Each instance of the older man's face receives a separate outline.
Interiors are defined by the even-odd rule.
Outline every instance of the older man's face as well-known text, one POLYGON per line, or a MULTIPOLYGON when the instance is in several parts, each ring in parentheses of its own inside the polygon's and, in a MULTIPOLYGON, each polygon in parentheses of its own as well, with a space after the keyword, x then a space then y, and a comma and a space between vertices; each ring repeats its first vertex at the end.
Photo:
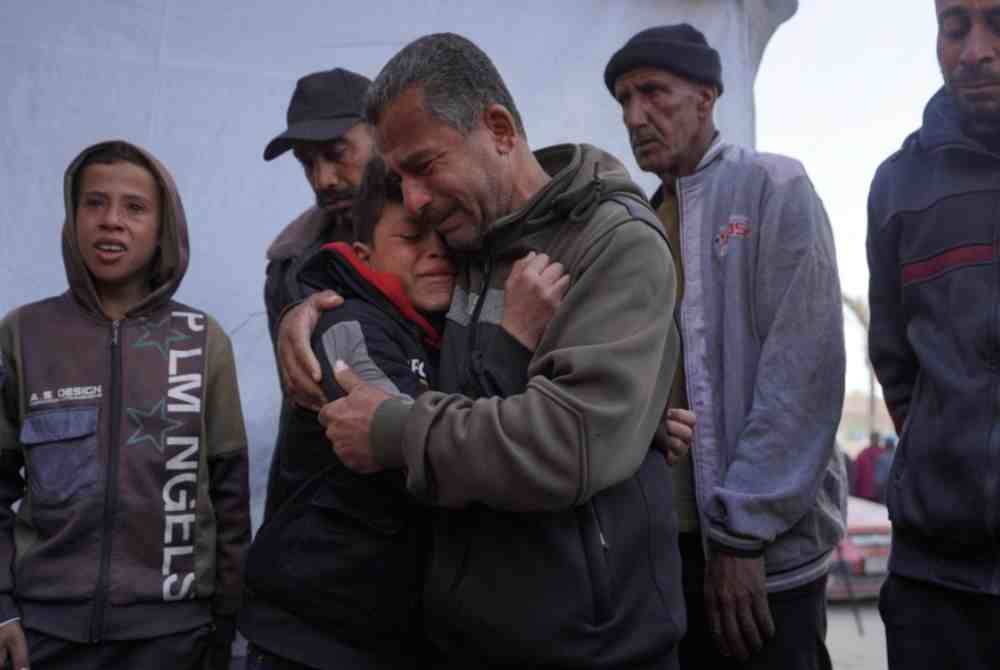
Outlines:
POLYGON ((373 154, 374 144, 371 130, 367 123, 359 122, 337 139, 317 142, 298 141, 293 144, 293 153, 300 164, 316 196, 317 206, 327 212, 344 212, 349 211, 358 192, 366 165, 373 154))
POLYGON ((483 123, 466 134, 433 116, 425 109, 423 93, 419 88, 410 88, 388 106, 378 123, 377 134, 381 153, 388 166, 401 177, 405 209, 415 221, 430 226, 445 239, 450 248, 460 251, 474 251, 481 248, 483 236, 493 222, 510 212, 511 174, 510 162, 497 148, 496 138, 483 123))
POLYGON ((936 0, 938 24, 937 53, 944 81, 955 97, 966 120, 976 123, 984 123, 995 127, 1000 124, 1000 0, 936 0))
POLYGON ((690 81, 664 70, 650 67, 641 67, 622 74, 615 82, 614 94, 622 108, 623 118, 637 163, 642 170, 656 174, 662 178, 683 176, 693 172, 704 148, 698 145, 705 124, 711 120, 711 104, 706 105, 705 94, 706 87, 690 81))

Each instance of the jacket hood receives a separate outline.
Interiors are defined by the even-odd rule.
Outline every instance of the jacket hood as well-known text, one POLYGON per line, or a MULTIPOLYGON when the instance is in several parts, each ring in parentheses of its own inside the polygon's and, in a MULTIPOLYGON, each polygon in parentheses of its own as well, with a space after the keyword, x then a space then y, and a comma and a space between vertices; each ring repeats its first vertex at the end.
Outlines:
POLYGON ((611 154, 589 144, 563 144, 542 149, 534 153, 543 168, 553 178, 526 205, 496 222, 487 235, 493 242, 493 246, 503 248, 503 240, 515 240, 558 219, 582 223, 588 221, 593 211, 608 194, 626 192, 645 198, 643 191, 633 182, 623 164, 611 154))
POLYGON ((270 245, 266 253, 267 261, 277 261, 286 260, 298 256, 317 240, 324 238, 331 227, 351 226, 349 218, 340 214, 329 215, 318 207, 314 205, 303 212, 294 220, 283 229, 270 245))
MULTIPOLYGON (((151 291, 142 301, 130 309, 127 317, 151 312, 164 305, 172 298, 186 272, 189 259, 189 244, 186 217, 176 184, 167 169, 151 154, 137 145, 118 140, 139 152, 151 165, 161 192, 161 221, 158 251, 152 260, 151 291)), ((88 156, 112 143, 108 141, 93 145, 83 150, 70 164, 65 173, 64 186, 65 218, 62 234, 63 261, 72 293, 87 309, 98 314, 104 314, 93 279, 84 262, 78 243, 73 196, 73 187, 81 165, 88 156)))
POLYGON ((923 116, 923 123, 917 134, 920 144, 928 151, 948 146, 960 146, 981 151, 989 151, 982 142, 966 133, 962 126, 960 114, 954 95, 943 85, 931 98, 926 105, 923 116))
POLYGON ((318 289, 333 288, 347 297, 354 296, 369 302, 408 326, 417 328, 424 340, 434 348, 440 348, 441 328, 417 309, 406 295, 400 278, 392 273, 376 271, 359 259, 349 244, 342 242, 335 242, 322 246, 323 252, 310 261, 303 270, 300 279, 318 289))

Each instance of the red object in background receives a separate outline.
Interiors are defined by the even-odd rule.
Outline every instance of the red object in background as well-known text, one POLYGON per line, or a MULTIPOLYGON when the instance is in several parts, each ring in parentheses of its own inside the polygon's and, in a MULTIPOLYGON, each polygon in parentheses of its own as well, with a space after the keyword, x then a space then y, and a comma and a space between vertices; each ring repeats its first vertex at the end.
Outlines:
POLYGON ((854 469, 854 487, 852 495, 874 501, 878 501, 875 477, 875 465, 883 450, 877 443, 862 450, 855 460, 854 469))
POLYGON ((848 600, 852 591, 855 598, 876 598, 880 588, 888 573, 887 567, 891 544, 891 528, 887 508, 882 504, 851 496, 848 501, 847 531, 834 554, 834 563, 828 579, 827 592, 828 600, 848 600), (851 592, 846 583, 850 579, 851 592))

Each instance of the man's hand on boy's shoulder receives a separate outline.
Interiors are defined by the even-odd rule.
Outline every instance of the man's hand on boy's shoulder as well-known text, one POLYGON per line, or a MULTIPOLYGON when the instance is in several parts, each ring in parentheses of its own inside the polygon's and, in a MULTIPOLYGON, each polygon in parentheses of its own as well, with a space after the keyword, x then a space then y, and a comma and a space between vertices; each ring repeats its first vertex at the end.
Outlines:
POLYGON ((28 646, 23 629, 17 619, 0 625, 0 667, 10 667, 16 670, 26 670, 29 666, 28 646), (10 666, 6 665, 10 658, 10 666))
POLYGON ((281 317, 278 330, 277 347, 279 371, 286 395, 297 405, 318 412, 327 401, 320 384, 322 377, 321 367, 311 347, 311 337, 323 312, 335 308, 344 302, 335 291, 327 290, 312 295, 287 311, 281 317))

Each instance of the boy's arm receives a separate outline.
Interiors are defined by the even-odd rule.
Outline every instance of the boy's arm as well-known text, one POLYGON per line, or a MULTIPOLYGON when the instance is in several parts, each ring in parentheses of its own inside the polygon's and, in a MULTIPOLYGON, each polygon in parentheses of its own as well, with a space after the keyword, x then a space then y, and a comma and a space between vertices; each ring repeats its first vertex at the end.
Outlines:
POLYGON ((322 386, 325 394, 332 401, 343 396, 344 392, 334 379, 333 366, 337 360, 344 360, 363 380, 394 396, 410 401, 428 389, 427 373, 432 362, 423 357, 408 356, 392 332, 400 327, 392 319, 373 306, 354 298, 339 308, 323 315, 312 337, 312 347, 322 369, 322 386))
POLYGON ((212 651, 228 656, 230 644, 235 633, 234 619, 241 603, 242 577, 242 561, 250 540, 250 527, 247 441, 234 360, 230 340, 213 319, 207 319, 209 331, 207 336, 206 391, 205 417, 210 499, 215 513, 216 533, 216 572, 212 609, 217 631, 212 651))

